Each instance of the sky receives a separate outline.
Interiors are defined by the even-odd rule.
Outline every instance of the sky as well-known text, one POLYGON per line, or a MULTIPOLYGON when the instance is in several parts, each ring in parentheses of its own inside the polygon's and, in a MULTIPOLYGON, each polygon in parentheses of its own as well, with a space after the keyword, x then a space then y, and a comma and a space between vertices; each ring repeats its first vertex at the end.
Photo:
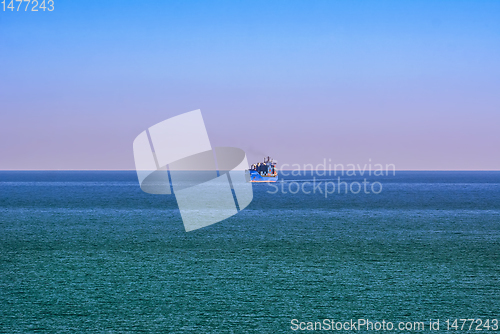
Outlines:
POLYGON ((134 138, 151 126, 169 118, 196 109, 201 109, 212 147, 233 146, 245 150, 250 163, 260 161, 265 154, 273 157, 281 164, 319 164, 325 160, 340 164, 394 164, 398 170, 500 170, 500 1, 323 1, 319 0, 249 1, 80 1, 54 0, 54 12, 0 11, 0 170, 27 169, 134 169, 132 145, 134 138))

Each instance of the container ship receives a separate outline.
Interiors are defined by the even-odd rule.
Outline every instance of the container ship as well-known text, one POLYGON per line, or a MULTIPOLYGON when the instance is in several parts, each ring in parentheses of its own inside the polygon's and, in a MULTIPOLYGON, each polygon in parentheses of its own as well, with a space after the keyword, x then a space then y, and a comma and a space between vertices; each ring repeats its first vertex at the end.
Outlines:
POLYGON ((262 163, 253 164, 249 170, 246 170, 246 177, 249 182, 278 182, 278 174, 276 166, 276 162, 268 156, 267 158, 264 158, 264 162, 262 163))

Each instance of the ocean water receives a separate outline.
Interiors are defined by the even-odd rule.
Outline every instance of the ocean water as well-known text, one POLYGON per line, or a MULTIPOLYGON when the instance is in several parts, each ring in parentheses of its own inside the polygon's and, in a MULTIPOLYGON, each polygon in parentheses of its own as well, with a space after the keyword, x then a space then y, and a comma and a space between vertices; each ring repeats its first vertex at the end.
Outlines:
POLYGON ((353 194, 289 193, 301 186, 306 191, 314 190, 310 182, 337 182, 337 176, 305 175, 284 177, 284 193, 266 184, 253 184, 254 200, 248 208, 222 222, 189 233, 185 233, 174 195, 148 195, 141 191, 134 172, 0 172, 0 333, 59 332, 123 333, 128 332, 201 333, 289 333, 292 319, 307 321, 366 319, 377 321, 427 321, 440 318, 443 333, 443 320, 461 318, 500 319, 500 172, 397 172, 395 176, 341 176, 342 181, 378 181, 383 185, 381 194, 353 194))

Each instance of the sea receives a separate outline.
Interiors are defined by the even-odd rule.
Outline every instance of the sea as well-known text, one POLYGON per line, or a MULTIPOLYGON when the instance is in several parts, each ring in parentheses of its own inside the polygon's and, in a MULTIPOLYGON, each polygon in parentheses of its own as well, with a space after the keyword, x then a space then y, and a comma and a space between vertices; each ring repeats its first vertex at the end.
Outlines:
POLYGON ((500 308, 500 172, 419 172, 403 171, 381 176, 369 175, 327 175, 311 172, 284 176, 277 185, 253 184, 253 201, 248 207, 224 221, 190 232, 185 231, 174 195, 153 195, 142 192, 134 171, 1 171, 0 176, 0 333, 268 333, 333 332, 328 327, 366 320, 375 327, 342 328, 335 331, 367 333, 432 333, 499 332, 500 308), (354 186, 352 190, 330 191, 341 181, 354 186), (394 330, 375 329, 381 322, 393 324, 394 330), (463 327, 461 319, 473 319, 474 325, 463 327), (362 182, 370 182, 369 188, 357 191, 362 182), (431 328, 438 320, 440 329, 431 328), (332 188, 325 194, 325 184, 332 188), (402 322, 405 330, 396 329, 402 322), (425 328, 416 328, 421 321, 425 328))

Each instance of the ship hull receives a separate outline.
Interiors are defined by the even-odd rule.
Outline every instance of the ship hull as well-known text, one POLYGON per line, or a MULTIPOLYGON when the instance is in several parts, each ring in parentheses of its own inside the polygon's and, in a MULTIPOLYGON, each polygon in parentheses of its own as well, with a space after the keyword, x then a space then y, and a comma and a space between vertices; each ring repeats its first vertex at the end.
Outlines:
POLYGON ((254 183, 261 182, 277 182, 278 180, 278 174, 272 175, 270 174, 266 175, 262 175, 259 173, 255 171, 251 171, 247 170, 247 181, 250 182, 256 182, 254 183))

